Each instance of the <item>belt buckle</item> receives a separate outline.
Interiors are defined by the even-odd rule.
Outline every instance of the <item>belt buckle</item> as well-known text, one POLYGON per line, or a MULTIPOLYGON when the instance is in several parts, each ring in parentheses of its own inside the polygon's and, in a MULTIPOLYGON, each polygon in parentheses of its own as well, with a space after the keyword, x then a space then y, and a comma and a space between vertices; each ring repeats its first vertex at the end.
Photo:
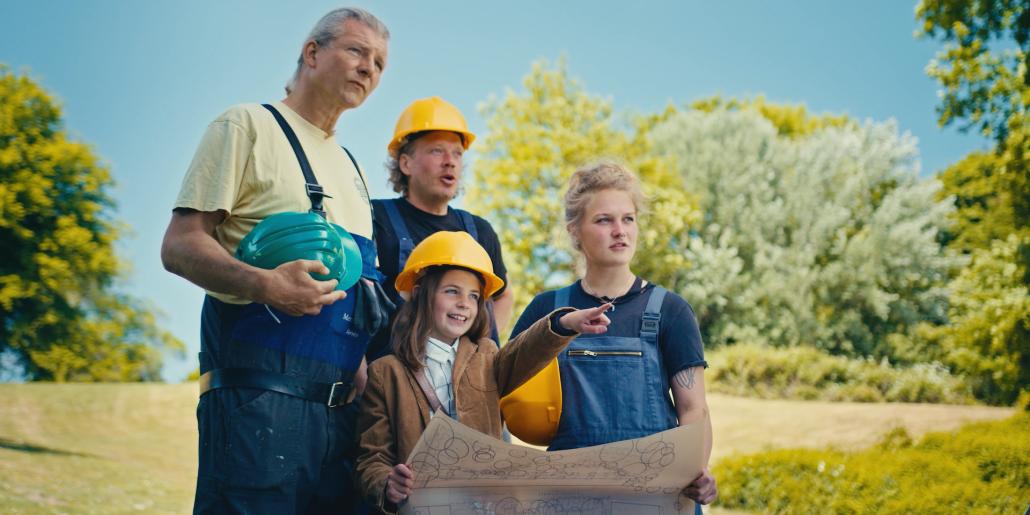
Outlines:
MULTIPOLYGON (((337 388, 340 387, 339 391, 342 397, 345 383, 341 382, 336 382, 331 385, 331 388, 327 402, 327 407, 333 408, 342 405, 338 402, 337 393, 337 388)), ((344 401, 346 398, 344 396, 344 401)))

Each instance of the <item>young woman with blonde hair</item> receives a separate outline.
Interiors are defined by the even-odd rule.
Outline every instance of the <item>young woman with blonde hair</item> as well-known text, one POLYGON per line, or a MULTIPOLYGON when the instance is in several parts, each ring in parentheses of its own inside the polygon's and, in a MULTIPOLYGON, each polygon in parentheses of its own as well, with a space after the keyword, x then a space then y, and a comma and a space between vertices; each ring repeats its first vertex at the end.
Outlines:
MULTIPOLYGON (((706 365, 701 338, 693 310, 683 298, 641 278, 631 271, 645 199, 635 173, 618 164, 604 162, 577 170, 571 178, 564 200, 566 228, 586 267, 583 278, 566 287, 538 295, 523 312, 511 334, 516 337, 528 329, 533 321, 556 309, 566 307, 586 309, 609 304, 614 307, 606 313, 611 322, 604 334, 580 336, 558 355, 563 399, 576 399, 564 403, 558 428, 548 450, 579 448, 645 436, 708 417, 703 375, 706 365)), ((706 468, 698 478, 685 478, 684 494, 702 504, 709 504, 717 495, 715 481, 706 468)), ((706 458, 711 450, 711 424, 706 430, 706 458)))

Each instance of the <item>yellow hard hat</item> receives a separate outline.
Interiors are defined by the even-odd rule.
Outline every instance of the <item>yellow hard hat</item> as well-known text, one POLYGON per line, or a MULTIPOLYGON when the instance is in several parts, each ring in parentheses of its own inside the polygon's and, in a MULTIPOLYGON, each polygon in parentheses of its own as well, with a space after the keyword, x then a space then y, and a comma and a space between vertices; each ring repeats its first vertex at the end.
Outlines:
POLYGON ((510 432, 522 441, 534 445, 548 446, 557 432, 562 409, 562 394, 558 362, 555 358, 542 370, 526 382, 507 395, 500 399, 500 409, 510 432))
POLYGON ((457 108, 439 97, 434 97, 419 99, 411 103, 402 113, 396 123, 394 135, 388 146, 390 156, 396 157, 399 149, 403 144, 406 137, 411 134, 424 131, 449 131, 461 134, 463 141, 463 145, 466 151, 476 137, 469 131, 464 117, 457 108))
POLYGON ((493 265, 488 253, 469 233, 460 231, 439 231, 423 239, 412 251, 403 269, 394 282, 397 292, 410 292, 422 271, 431 266, 457 266, 476 272, 483 278, 485 285, 483 294, 487 299, 503 287, 504 282, 493 273, 493 265))

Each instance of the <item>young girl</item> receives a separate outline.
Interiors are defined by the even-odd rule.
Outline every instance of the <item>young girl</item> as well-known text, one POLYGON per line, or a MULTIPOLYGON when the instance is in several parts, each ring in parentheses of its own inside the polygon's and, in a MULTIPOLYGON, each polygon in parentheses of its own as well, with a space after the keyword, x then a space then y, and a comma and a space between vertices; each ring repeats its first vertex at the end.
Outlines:
POLYGON ((377 360, 369 366, 369 379, 362 401, 358 424, 360 451, 357 468, 359 485, 369 503, 383 512, 392 512, 412 492, 414 473, 404 463, 427 425, 435 406, 467 426, 500 439, 501 432, 499 398, 513 390, 542 369, 579 333, 599 334, 605 332, 608 320, 604 313, 610 306, 606 304, 584 311, 566 307, 547 314, 501 349, 487 337, 489 326, 483 302, 504 285, 494 273, 488 253, 465 232, 438 232, 424 239, 412 252, 396 282, 397 292, 410 294, 410 300, 403 305, 393 325, 394 354, 377 360))

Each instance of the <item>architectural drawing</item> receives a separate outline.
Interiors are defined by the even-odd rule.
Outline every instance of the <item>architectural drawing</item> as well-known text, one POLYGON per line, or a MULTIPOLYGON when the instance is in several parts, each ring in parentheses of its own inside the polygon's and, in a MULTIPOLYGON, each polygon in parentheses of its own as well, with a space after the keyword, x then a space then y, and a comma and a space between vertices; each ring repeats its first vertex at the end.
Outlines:
POLYGON ((496 514, 514 515, 571 514, 645 514, 664 515, 693 512, 693 502, 679 495, 682 488, 700 473, 704 460, 703 448, 704 420, 643 438, 572 450, 550 452, 509 444, 473 430, 437 412, 407 461, 416 474, 416 491, 402 507, 402 512, 423 515, 496 514))

